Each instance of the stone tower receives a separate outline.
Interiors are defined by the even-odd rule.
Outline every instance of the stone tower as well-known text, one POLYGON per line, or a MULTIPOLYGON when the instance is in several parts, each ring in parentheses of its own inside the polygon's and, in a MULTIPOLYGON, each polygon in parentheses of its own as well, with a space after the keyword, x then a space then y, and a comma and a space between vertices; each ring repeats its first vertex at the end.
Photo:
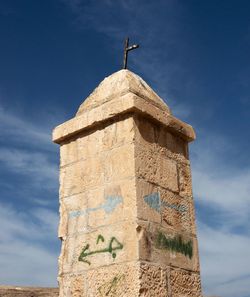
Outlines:
POLYGON ((157 297, 201 297, 199 263, 190 167, 188 152, 188 142, 194 140, 195 134, 192 127, 173 117, 169 108, 157 94, 138 76, 127 70, 121 70, 106 78, 82 104, 74 118, 56 127, 53 133, 53 141, 60 144, 60 215, 59 236, 62 240, 61 254, 59 260, 59 277, 60 297, 87 297, 116 296, 134 297, 138 296, 157 297))

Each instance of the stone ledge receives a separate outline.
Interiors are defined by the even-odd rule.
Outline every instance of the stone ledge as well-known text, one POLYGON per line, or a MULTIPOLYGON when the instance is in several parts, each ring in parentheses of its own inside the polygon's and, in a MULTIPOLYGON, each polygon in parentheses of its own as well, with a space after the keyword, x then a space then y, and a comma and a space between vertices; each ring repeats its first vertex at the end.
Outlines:
POLYGON ((195 133, 192 127, 176 118, 167 112, 162 110, 146 101, 137 95, 130 93, 107 102, 102 105, 92 109, 58 126, 54 129, 52 138, 54 142, 59 144, 71 138, 85 130, 95 127, 122 114, 132 113, 130 112, 139 113, 150 118, 164 126, 173 133, 177 134, 184 139, 189 142, 195 139, 195 133))

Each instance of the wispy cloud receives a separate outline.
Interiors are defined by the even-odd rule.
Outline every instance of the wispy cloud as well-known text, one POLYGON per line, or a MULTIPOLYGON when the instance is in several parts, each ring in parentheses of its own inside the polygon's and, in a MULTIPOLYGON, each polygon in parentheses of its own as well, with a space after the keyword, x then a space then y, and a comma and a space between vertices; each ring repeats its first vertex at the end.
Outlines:
MULTIPOLYGON (((51 142, 51 132, 48 126, 44 125, 42 128, 34 122, 31 122, 17 114, 6 110, 0 105, 0 131, 2 138, 0 142, 1 143, 0 154, 1 171, 8 171, 14 174, 12 179, 2 179, 1 182, 4 186, 6 188, 14 189, 15 178, 30 180, 28 185, 26 181, 26 191, 31 193, 33 190, 33 198, 38 189, 43 189, 46 184, 46 188, 45 192, 50 191, 56 191, 58 188, 58 159, 59 157, 56 151, 57 147, 51 142), (8 138, 8 142, 4 140, 8 138)), ((41 197, 40 201, 45 201, 44 197, 41 197)))
POLYGON ((42 128, 17 114, 5 109, 0 105, 0 130, 2 138, 0 152, 0 159, 1 169, 0 171, 4 173, 1 179, 1 187, 7 189, 6 194, 2 191, 0 210, 0 223, 1 227, 0 234, 0 265, 5 268, 0 271, 0 284, 47 286, 56 286, 57 266, 57 252, 59 245, 57 238, 58 213, 48 208, 44 208, 43 205, 48 205, 48 200, 55 192, 55 199, 53 200, 54 208, 57 204, 58 174, 57 163, 55 157, 55 149, 51 141, 51 134, 48 126, 44 125, 42 128), (20 205, 14 204, 17 200, 8 200, 10 196, 17 197, 17 180, 19 181, 23 197, 22 204, 23 208, 20 208, 20 205), (26 209, 26 211, 22 211, 19 209, 26 209))
POLYGON ((0 276, 1 284, 21 285, 52 286, 56 286, 57 264, 57 259, 58 255, 55 251, 55 246, 58 246, 58 242, 56 238, 56 231, 58 219, 57 213, 49 212, 45 209, 32 209, 27 212, 19 212, 10 205, 0 204, 0 223, 1 227, 0 234, 1 241, 0 242, 0 265, 5 269, 1 269, 0 276), (47 239, 47 244, 42 243, 43 238, 47 239), (50 244, 48 242, 48 238, 51 238, 50 244), (48 227, 43 226, 45 222, 48 227))
POLYGON ((236 296, 247 296, 250 289, 248 261, 250 257, 250 251, 248 247, 250 243, 249 231, 250 225, 249 221, 250 207, 250 201, 249 197, 250 191, 250 168, 246 166, 244 169, 239 167, 230 161, 226 155, 228 151, 237 149, 234 145, 220 135, 212 134, 207 131, 203 141, 197 141, 192 148, 192 164, 194 195, 198 203, 199 209, 198 234, 199 240, 202 280, 205 292, 209 295, 216 294, 214 295, 231 297, 236 296), (239 290, 238 284, 245 285, 239 290))
POLYGON ((43 149, 53 150, 53 147, 51 143, 51 136, 50 138, 51 133, 49 127, 43 126, 42 128, 38 126, 33 122, 29 122, 21 117, 10 112, 4 109, 0 103, 0 132, 3 137, 8 138, 9 141, 12 140, 18 143, 24 143, 34 147, 38 145, 43 149))
POLYGON ((232 162, 230 158, 230 151, 235 151, 239 148, 221 136, 215 134, 217 133, 212 134, 206 131, 202 138, 206 140, 199 140, 192 146, 193 174, 194 186, 196 197, 201 197, 200 202, 204 207, 209 206, 220 211, 228 214, 228 218, 234 219, 234 224, 240 223, 248 218, 250 207, 250 168, 246 162, 244 168, 232 162))
POLYGON ((30 178, 30 181, 32 181, 31 185, 34 186, 34 183, 39 186, 39 185, 46 184, 47 190, 56 188, 58 185, 58 169, 55 163, 49 160, 49 156, 47 154, 37 153, 33 151, 27 151, 20 149, 0 149, 0 162, 7 168, 13 172, 30 178))
POLYGON ((250 238, 245 235, 239 235, 228 232, 227 231, 209 227, 201 222, 198 222, 199 230, 199 243, 201 258, 201 267, 202 277, 205 293, 210 294, 215 294, 219 296, 235 297, 236 296, 249 296, 250 277, 248 260, 250 256, 250 252, 249 248, 250 242, 250 238))

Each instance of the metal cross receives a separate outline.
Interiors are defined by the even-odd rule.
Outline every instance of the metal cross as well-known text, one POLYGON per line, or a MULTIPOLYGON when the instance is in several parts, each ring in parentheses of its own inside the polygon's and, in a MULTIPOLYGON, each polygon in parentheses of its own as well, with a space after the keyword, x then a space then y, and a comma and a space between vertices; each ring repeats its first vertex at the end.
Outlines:
POLYGON ((138 44, 130 46, 129 45, 129 38, 126 38, 125 42, 124 51, 123 69, 127 69, 127 62, 128 56, 128 52, 131 50, 137 49, 139 46, 138 44))

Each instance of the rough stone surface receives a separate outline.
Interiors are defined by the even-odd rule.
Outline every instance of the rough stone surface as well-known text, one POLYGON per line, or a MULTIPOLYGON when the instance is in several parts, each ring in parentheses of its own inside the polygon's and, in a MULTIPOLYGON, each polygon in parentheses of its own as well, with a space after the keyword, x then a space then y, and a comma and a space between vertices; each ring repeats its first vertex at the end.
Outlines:
POLYGON ((128 70, 121 70, 117 72, 104 79, 99 85, 80 106, 77 115, 80 115, 88 110, 105 103, 116 97, 123 95, 129 92, 138 95, 153 104, 168 112, 170 112, 169 108, 164 102, 148 85, 144 80, 137 75, 128 70))
POLYGON ((178 192, 178 185, 177 166, 176 162, 161 155, 150 149, 137 145, 135 148, 135 152, 136 176, 154 184, 156 184, 164 188, 169 189, 174 192, 178 192))
POLYGON ((138 258, 138 242, 136 239, 136 223, 128 222, 125 222, 102 227, 95 230, 96 231, 88 232, 78 233, 73 236, 68 236, 66 240, 63 240, 62 251, 63 256, 61 269, 60 270, 61 274, 73 272, 75 273, 102 266, 134 260, 138 258), (96 253, 84 256, 81 261, 79 258, 83 250, 87 245, 86 253, 97 251, 96 253), (117 249, 113 251, 107 251, 111 241, 112 243, 112 247, 117 249), (101 235, 101 239, 97 240, 99 235, 101 235), (103 250, 103 252, 98 252, 103 250))
POLYGON ((197 243, 197 239, 194 237, 186 233, 181 233, 175 230, 167 228, 163 228, 161 225, 147 222, 139 222, 138 225, 137 230, 140 230, 139 247, 139 259, 141 260, 164 265, 165 266, 173 266, 181 268, 198 272, 199 270, 199 263, 197 243), (174 248, 167 247, 162 244, 160 246, 158 239, 160 233, 167 239, 172 241, 180 236, 181 236, 184 245, 190 242, 192 245, 192 253, 185 254, 184 251, 179 251, 178 249, 174 248))
POLYGON ((59 297, 80 297, 85 295, 86 293, 86 287, 85 280, 86 276, 83 272, 81 275, 75 275, 71 274, 69 275, 65 275, 63 278, 59 277, 58 278, 59 285, 60 291, 59 297))
POLYGON ((201 297, 198 248, 195 225, 195 216, 192 192, 191 172, 188 151, 188 142, 196 138, 192 127, 173 117, 169 109, 165 104, 144 81, 127 70, 122 70, 104 80, 80 107, 76 117, 56 128, 53 133, 54 141, 61 144, 60 151, 60 220, 58 235, 62 240, 62 247, 59 259, 59 275, 60 297, 101 296, 151 297, 156 296, 163 297, 201 297))
POLYGON ((170 281, 172 297, 187 297, 202 297, 201 292, 201 286, 200 277, 198 274, 186 271, 179 269, 171 269, 170 276, 170 281))

